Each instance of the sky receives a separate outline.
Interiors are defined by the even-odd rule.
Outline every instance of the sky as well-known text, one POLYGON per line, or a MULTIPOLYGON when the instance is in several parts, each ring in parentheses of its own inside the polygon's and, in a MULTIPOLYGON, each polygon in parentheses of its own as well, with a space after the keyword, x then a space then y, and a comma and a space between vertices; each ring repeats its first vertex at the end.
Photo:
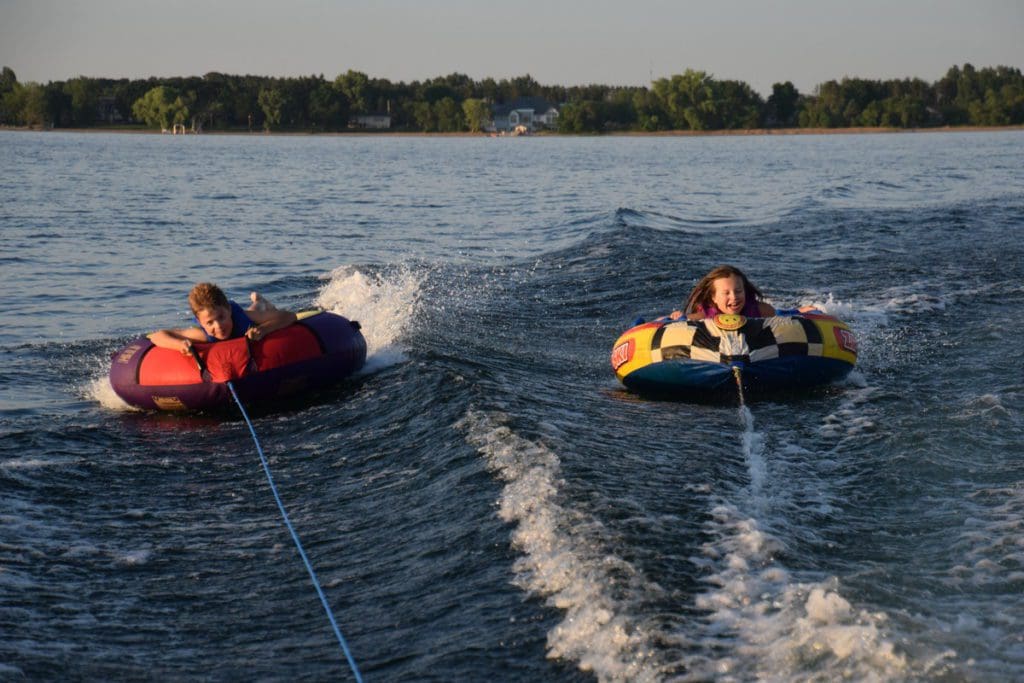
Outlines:
POLYGON ((336 76, 353 68, 372 77, 408 82, 461 72, 476 80, 511 78, 528 74, 544 85, 641 85, 694 68, 717 78, 744 81, 765 97, 776 82, 792 81, 800 92, 811 93, 819 83, 848 76, 875 79, 918 77, 934 83, 953 65, 1024 67, 1024 0, 517 0, 505 3, 477 0, 0 0, 0 65, 12 68, 20 83, 65 80, 78 76, 125 78, 200 76, 212 71, 267 76, 336 76))

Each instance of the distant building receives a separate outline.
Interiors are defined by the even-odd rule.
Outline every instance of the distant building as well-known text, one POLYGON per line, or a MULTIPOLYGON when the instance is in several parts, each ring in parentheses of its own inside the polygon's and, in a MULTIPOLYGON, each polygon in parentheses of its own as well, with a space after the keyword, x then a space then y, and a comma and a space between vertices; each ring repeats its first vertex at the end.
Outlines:
POLYGON ((98 122, 111 124, 124 122, 124 119, 117 106, 115 97, 110 96, 102 96, 97 99, 96 118, 98 122))
POLYGON ((513 132, 524 127, 527 132, 533 132, 539 129, 553 129, 557 127, 559 112, 557 107, 541 97, 523 97, 508 103, 498 104, 493 107, 493 124, 491 130, 495 132, 513 132))
POLYGON ((391 118, 390 114, 384 113, 373 113, 371 114, 360 114, 352 116, 349 121, 349 128, 378 129, 390 129, 391 125, 391 118))

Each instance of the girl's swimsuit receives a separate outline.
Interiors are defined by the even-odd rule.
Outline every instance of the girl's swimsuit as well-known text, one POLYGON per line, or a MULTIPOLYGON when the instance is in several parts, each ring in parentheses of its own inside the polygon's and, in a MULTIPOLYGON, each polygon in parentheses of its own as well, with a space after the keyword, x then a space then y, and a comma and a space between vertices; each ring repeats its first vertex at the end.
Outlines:
MULTIPOLYGON (((232 332, 228 339, 232 339, 242 337, 253 324, 251 320, 247 315, 244 309, 234 301, 229 301, 231 311, 232 325, 232 332)), ((196 318, 197 325, 206 333, 207 339, 210 342, 222 341, 208 334, 196 318)))
MULTIPOLYGON (((746 317, 762 317, 760 311, 759 305, 757 301, 753 299, 747 299, 740 314, 746 317)), ((708 307, 698 304, 697 308, 698 312, 702 313, 705 318, 713 318, 721 312, 712 304, 708 307)))

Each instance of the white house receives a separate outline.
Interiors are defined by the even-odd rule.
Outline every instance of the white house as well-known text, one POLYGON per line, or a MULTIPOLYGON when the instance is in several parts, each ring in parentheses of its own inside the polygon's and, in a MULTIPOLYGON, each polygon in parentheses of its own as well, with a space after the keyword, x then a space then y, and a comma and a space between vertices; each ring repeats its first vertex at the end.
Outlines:
POLYGON ((556 106, 539 97, 523 97, 508 103, 493 105, 493 122, 490 130, 497 132, 511 132, 522 126, 528 133, 540 129, 556 129, 559 113, 556 106))
POLYGON ((374 113, 372 114, 359 114, 351 117, 349 121, 349 127, 369 129, 389 129, 391 126, 391 118, 390 114, 384 113, 374 113))

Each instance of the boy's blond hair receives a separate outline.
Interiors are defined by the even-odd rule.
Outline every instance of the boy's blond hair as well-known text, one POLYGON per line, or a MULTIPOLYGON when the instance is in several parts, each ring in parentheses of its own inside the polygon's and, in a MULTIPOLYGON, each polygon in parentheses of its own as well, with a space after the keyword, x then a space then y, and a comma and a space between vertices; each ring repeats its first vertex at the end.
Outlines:
POLYGON ((215 284, 203 282, 195 285, 189 294, 188 300, 193 314, 197 314, 201 309, 212 309, 217 307, 230 308, 229 302, 223 291, 215 284))

